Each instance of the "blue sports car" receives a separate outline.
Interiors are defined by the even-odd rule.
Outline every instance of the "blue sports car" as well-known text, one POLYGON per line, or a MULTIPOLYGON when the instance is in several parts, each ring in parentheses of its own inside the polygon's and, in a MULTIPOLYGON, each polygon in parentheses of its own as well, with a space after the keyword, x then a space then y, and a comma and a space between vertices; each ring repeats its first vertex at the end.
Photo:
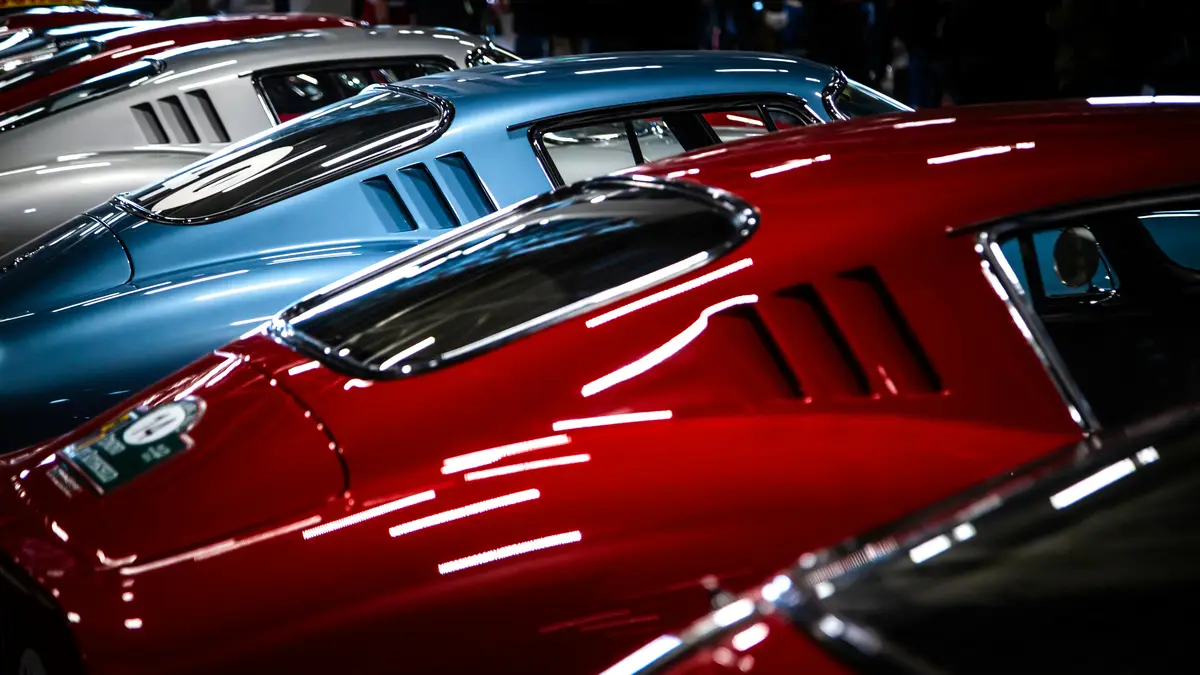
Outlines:
POLYGON ((0 450, 13 450, 67 431, 203 354, 251 330, 279 309, 329 284, 453 228, 554 187, 690 150, 788 127, 909 109, 885 96, 846 79, 837 69, 794 58, 756 53, 671 52, 570 57, 499 64, 374 87, 235 144, 155 184, 97 206, 0 260, 0 450))

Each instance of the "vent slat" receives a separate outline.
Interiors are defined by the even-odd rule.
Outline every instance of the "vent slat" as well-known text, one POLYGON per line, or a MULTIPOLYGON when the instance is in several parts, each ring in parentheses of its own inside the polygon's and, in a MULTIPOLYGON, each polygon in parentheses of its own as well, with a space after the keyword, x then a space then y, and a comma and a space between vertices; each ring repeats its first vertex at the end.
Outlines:
POLYGON ((841 296, 847 306, 847 320, 854 322, 851 328, 863 343, 868 345, 874 369, 887 391, 894 394, 902 392, 940 392, 943 388, 941 378, 898 304, 877 270, 871 266, 843 272, 839 276, 843 286, 841 296))
POLYGON ((751 328, 757 336, 765 351, 792 395, 801 399, 805 395, 799 378, 791 366, 781 346, 767 326, 756 308, 748 306, 742 306, 729 311, 729 316, 739 318, 748 323, 751 328))
POLYGON ((185 97, 192 102, 193 109, 199 112, 198 119, 205 128, 203 135, 215 142, 222 143, 230 142, 230 136, 208 93, 204 89, 189 91, 185 97))
POLYGON ((158 100, 163 108, 166 121, 172 136, 180 139, 183 144, 195 144, 200 142, 199 136, 195 127, 184 109, 182 102, 175 96, 169 96, 158 100))
POLYGON ((144 137, 149 144, 165 144, 169 142, 165 129, 157 113, 151 104, 143 103, 131 107, 132 114, 144 137))
POLYGON ((777 298, 772 298, 766 306, 772 326, 779 336, 781 349, 796 366, 807 385, 809 396, 865 396, 873 393, 867 373, 852 346, 816 288, 810 284, 802 284, 787 289, 777 298))
POLYGON ((436 158, 438 165, 444 168, 442 175, 445 180, 448 196, 462 223, 469 222, 494 212, 496 208, 472 165, 461 151, 436 158))
POLYGON ((416 164, 398 170, 396 186, 400 195, 410 207, 418 225, 430 229, 446 229, 456 227, 461 224, 446 198, 427 167, 423 164, 416 164))
POLYGON ((417 230, 416 224, 411 213, 402 200, 388 176, 378 176, 363 180, 362 184, 368 201, 372 209, 386 225, 386 229, 393 232, 417 230))

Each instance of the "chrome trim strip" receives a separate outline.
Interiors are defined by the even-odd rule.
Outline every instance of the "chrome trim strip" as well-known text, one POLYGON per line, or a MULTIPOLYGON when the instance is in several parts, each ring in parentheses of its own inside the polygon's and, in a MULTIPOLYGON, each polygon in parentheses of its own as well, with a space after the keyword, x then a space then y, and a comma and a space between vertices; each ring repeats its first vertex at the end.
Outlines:
POLYGON ((1059 393, 1070 415, 1086 436, 1101 430, 1101 425, 1095 417, 1086 399, 1070 375, 1061 357, 1019 283, 1014 272, 1003 255, 990 230, 984 230, 976 235, 975 251, 980 255, 982 271, 989 284, 1006 305, 1011 318, 1037 356, 1059 393))
POLYGON ((848 85, 848 81, 843 72, 839 69, 835 69, 834 76, 822 91, 821 96, 824 107, 832 121, 846 121, 852 118, 840 111, 836 106, 835 102, 837 97, 848 85))

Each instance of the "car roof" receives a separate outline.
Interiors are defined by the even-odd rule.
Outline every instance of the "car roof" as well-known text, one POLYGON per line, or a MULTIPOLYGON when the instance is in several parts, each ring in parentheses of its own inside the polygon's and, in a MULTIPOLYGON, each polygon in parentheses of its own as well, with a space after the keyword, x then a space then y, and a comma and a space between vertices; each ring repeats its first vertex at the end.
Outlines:
POLYGON ((309 28, 230 40, 217 40, 184 46, 151 55, 145 58, 163 62, 165 69, 179 73, 215 62, 236 61, 230 64, 239 72, 300 63, 318 65, 323 61, 341 61, 358 58, 376 59, 394 55, 436 55, 450 58, 461 64, 468 53, 487 44, 487 39, 450 29, 406 29, 387 27, 355 27, 309 28))
POLYGON ((790 93, 803 97, 822 90, 836 77, 836 69, 803 59, 765 53, 697 51, 615 53, 536 59, 473 68, 462 73, 442 73, 404 82, 405 87, 417 88, 448 100, 454 108, 456 124, 466 121, 482 121, 490 125, 517 126, 557 115, 634 103, 702 95, 753 93, 790 93))
POLYGON ((815 239, 849 238, 866 245, 871 237, 905 233, 945 233, 1023 213, 1129 193, 1200 183, 1200 106, 1187 104, 1114 104, 1108 98, 1044 103, 959 107, 873 117, 805 128, 726 144, 719 148, 683 154, 621 173, 685 179, 734 192, 763 211, 766 223, 771 213, 789 214, 789 229, 799 228, 815 239), (829 227, 834 223, 851 223, 853 227, 829 227))

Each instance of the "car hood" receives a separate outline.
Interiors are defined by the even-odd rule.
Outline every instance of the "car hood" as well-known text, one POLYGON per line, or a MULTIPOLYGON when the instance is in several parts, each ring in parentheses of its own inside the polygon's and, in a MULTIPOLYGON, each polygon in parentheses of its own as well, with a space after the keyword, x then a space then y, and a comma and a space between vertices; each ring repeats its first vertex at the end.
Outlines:
POLYGON ((343 492, 346 478, 329 440, 308 413, 269 379, 239 357, 211 354, 123 407, 114 409, 67 436, 3 460, 4 482, 16 485, 16 492, 6 491, 0 506, 0 519, 41 525, 43 543, 60 544, 85 566, 152 565, 179 554, 219 543, 241 532, 320 505, 343 492), (215 411, 207 402, 221 399, 215 411))
POLYGON ((86 215, 79 215, 0 258, 0 321, 43 311, 52 311, 83 296, 124 284, 130 279, 132 269, 124 247, 114 234, 100 222, 86 215))

